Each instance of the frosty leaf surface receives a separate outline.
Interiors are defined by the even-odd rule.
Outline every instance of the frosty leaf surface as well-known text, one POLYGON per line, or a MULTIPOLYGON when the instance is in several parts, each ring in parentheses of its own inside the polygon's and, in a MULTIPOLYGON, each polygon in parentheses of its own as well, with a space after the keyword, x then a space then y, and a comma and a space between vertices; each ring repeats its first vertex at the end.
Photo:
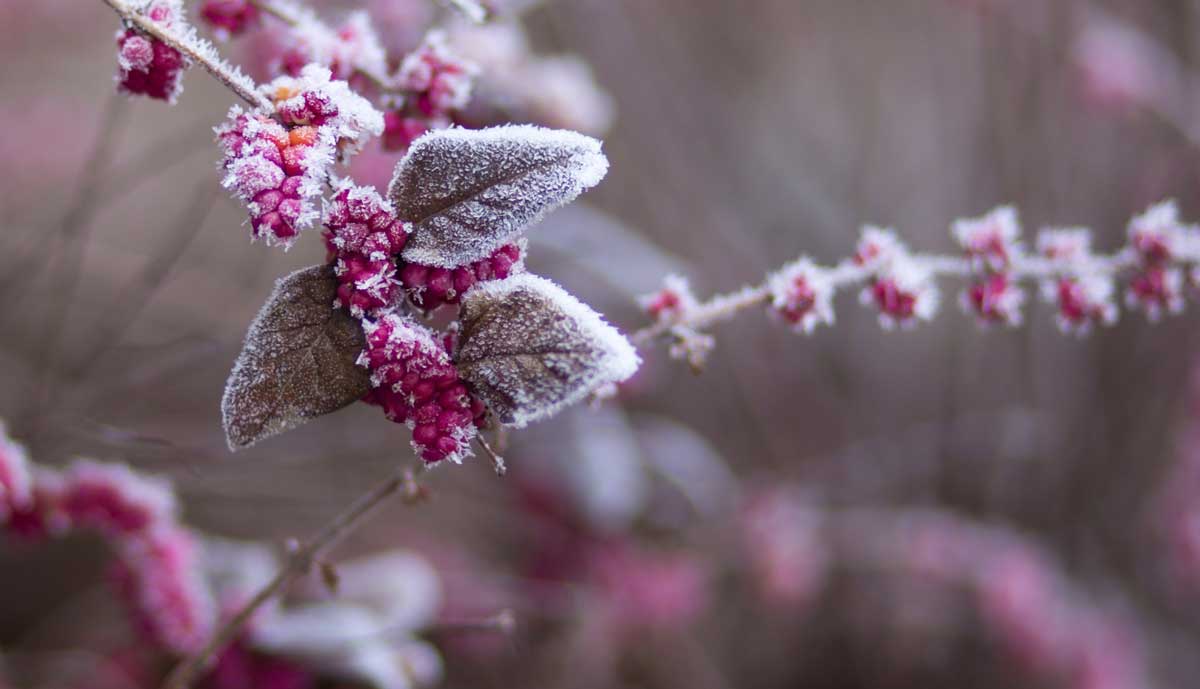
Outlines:
POLYGON ((280 280, 248 331, 243 349, 228 380, 222 403, 222 413, 228 444, 232 450, 247 447, 263 439, 298 426, 313 418, 335 411, 361 398, 370 388, 368 372, 354 363, 366 343, 359 323, 343 311, 333 307, 337 283, 331 268, 327 266, 313 266, 293 273, 280 280))
POLYGON ((481 283, 465 295, 460 316, 461 330, 455 361, 461 375, 490 407, 501 424, 521 427, 554 414, 603 385, 624 381, 635 373, 641 362, 629 341, 595 312, 549 280, 525 272, 500 281, 481 283))
POLYGON ((409 262, 442 267, 457 267, 488 256, 546 213, 570 201, 602 179, 609 166, 597 140, 574 132, 523 125, 511 125, 480 130, 452 129, 430 131, 417 140, 397 168, 388 193, 400 217, 415 226, 402 255, 409 262))

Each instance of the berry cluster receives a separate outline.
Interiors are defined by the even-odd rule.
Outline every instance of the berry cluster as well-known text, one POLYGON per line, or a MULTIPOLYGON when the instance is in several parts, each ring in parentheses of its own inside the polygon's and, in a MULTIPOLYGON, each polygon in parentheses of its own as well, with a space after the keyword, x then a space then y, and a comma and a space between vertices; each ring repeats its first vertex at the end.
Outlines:
POLYGON ((193 534, 178 523, 174 493, 166 482, 140 475, 123 465, 77 460, 62 471, 40 466, 32 466, 22 448, 8 439, 0 424, 0 483, 3 487, 0 524, 12 535, 27 541, 63 536, 73 531, 88 531, 105 537, 118 557, 114 567, 114 582, 136 623, 148 639, 164 648, 183 653, 195 651, 206 640, 215 620, 215 606, 200 576, 193 534))
POLYGON ((334 263, 339 282, 338 302, 358 319, 393 304, 398 296, 395 259, 404 247, 409 229, 395 217, 391 207, 373 188, 343 185, 326 206, 324 217, 326 246, 334 263))
POLYGON ((432 30, 417 49, 405 57, 395 77, 395 84, 403 95, 402 105, 385 113, 385 130, 382 140, 385 150, 405 151, 413 141, 429 129, 442 128, 450 125, 453 112, 464 108, 470 100, 474 78, 478 70, 473 64, 462 59, 451 51, 442 32, 432 30))
POLYGON ((834 286, 827 270, 821 268, 806 257, 785 266, 778 272, 769 277, 767 284, 770 295, 772 312, 783 321, 798 331, 810 333, 821 323, 833 325, 834 319, 832 301, 834 286))
POLYGON ((1042 232, 1037 241, 1038 254, 1058 273, 1056 277, 1042 281, 1041 290, 1044 300, 1057 306, 1056 321, 1063 332, 1085 334, 1096 325, 1111 325, 1116 322, 1118 313, 1114 298, 1116 287, 1112 275, 1095 268, 1096 258, 1091 254, 1091 232, 1082 228, 1066 228, 1042 232))
POLYGON ((342 24, 336 28, 326 25, 309 9, 289 8, 285 11, 293 15, 290 24, 276 39, 281 50, 277 58, 277 63, 270 66, 272 72, 298 76, 305 66, 315 63, 329 68, 336 79, 353 82, 357 88, 361 77, 368 77, 368 81, 381 79, 387 73, 387 57, 369 16, 363 10, 350 13, 342 24))
POLYGON ((213 28, 218 37, 224 39, 242 34, 252 25, 260 20, 261 13, 258 7, 249 0, 203 0, 199 12, 201 19, 213 28))
POLYGON ((892 230, 868 227, 858 245, 853 262, 869 274, 868 284, 860 293, 860 302, 865 305, 873 305, 879 310, 879 322, 884 329, 891 329, 897 325, 908 327, 914 324, 916 319, 929 320, 936 314, 940 299, 933 277, 933 273, 924 262, 913 256, 892 230))
POLYGON ((706 327, 750 307, 767 305, 774 314, 797 330, 809 333, 819 324, 834 324, 832 300, 839 287, 864 284, 859 301, 877 310, 882 327, 907 326, 933 318, 940 303, 937 277, 965 278, 969 283, 960 296, 960 305, 983 326, 1020 326, 1027 297, 1021 281, 1037 283, 1044 300, 1055 306, 1057 324, 1064 333, 1086 334, 1097 325, 1111 325, 1117 321, 1117 278, 1126 277, 1125 304, 1132 310, 1142 311, 1151 322, 1184 309, 1188 289, 1200 288, 1200 226, 1184 225, 1174 202, 1163 202, 1130 220, 1127 245, 1110 255, 1095 255, 1091 248, 1091 231, 1085 228, 1048 228, 1039 233, 1034 254, 1024 252, 1016 210, 1002 206, 981 217, 955 220, 950 230, 962 253, 958 256, 923 255, 910 252, 892 230, 866 226, 853 256, 827 269, 804 257, 785 266, 760 285, 698 303, 679 278, 670 277, 663 288, 641 299, 642 306, 655 321, 634 337, 671 336, 675 358, 692 358, 684 340, 694 340, 706 327))
POLYGON ((487 257, 466 265, 453 268, 434 267, 413 263, 405 263, 399 272, 400 281, 408 297, 413 304, 427 311, 431 311, 445 304, 457 304, 468 289, 478 282, 503 279, 521 270, 523 266, 524 240, 517 243, 507 244, 497 249, 487 257))
MULTIPOLYGON (((154 99, 174 102, 181 90, 181 76, 189 61, 178 50, 132 27, 118 33, 118 88, 125 93, 144 95, 154 99)), ((146 17, 156 24, 170 28, 182 15, 182 8, 178 0, 156 0, 148 4, 143 11, 146 17)))
POLYGON ((262 89, 274 104, 273 112, 264 112, 261 108, 247 113, 235 105, 228 122, 216 130, 225 154, 223 185, 237 194, 248 205, 254 237, 289 247, 301 230, 311 226, 318 217, 314 201, 321 196, 332 165, 360 145, 366 136, 379 133, 383 127, 380 115, 366 101, 352 92, 344 82, 331 81, 329 70, 310 65, 299 78, 281 77, 262 89))
POLYGON ((172 522, 147 531, 139 537, 123 539, 116 543, 117 557, 110 571, 110 578, 118 595, 125 603, 135 625, 144 637, 163 647, 183 652, 195 652, 207 638, 215 621, 215 607, 211 593, 201 574, 201 555, 195 535, 189 530, 172 522))
POLYGON ((358 363, 371 369, 372 392, 365 398, 367 402, 381 407, 389 420, 408 425, 412 431, 414 448, 426 463, 435 463, 444 459, 459 462, 470 453, 469 443, 486 420, 486 407, 469 393, 452 362, 446 346, 438 341, 430 330, 397 314, 389 313, 374 321, 363 322, 368 344, 358 363))
MULTIPOLYGON (((1177 314, 1182 312, 1185 304, 1183 292, 1186 277, 1179 263, 1188 257, 1194 257, 1200 241, 1196 228, 1185 227, 1181 224, 1175 203, 1164 203, 1155 206, 1133 220, 1128 229, 1130 246, 1136 257, 1134 272, 1126 296, 1126 303, 1130 308, 1142 310, 1152 320, 1158 320, 1164 313, 1177 314)), ((1196 275, 1187 275, 1194 284, 1196 275)))
POLYGON ((1017 285, 1013 275, 1014 259, 1020 255, 1020 230, 1015 209, 1006 206, 998 208, 981 218, 957 220, 952 227, 952 233, 970 264, 973 275, 973 281, 962 294, 960 302, 966 312, 975 314, 981 324, 1019 325, 1022 320, 1021 308, 1025 300, 1025 294, 1017 285))
POLYGON ((657 322, 670 324, 681 321, 698 306, 698 302, 694 295, 686 278, 678 275, 668 275, 664 280, 662 288, 658 291, 639 298, 639 304, 646 313, 657 322))
MULTIPOLYGON (((107 577, 129 620, 135 652, 127 653, 124 645, 103 653, 121 673, 122 686, 156 686, 167 659, 196 653, 210 637, 217 620, 232 615, 279 571, 272 547, 213 538, 187 528, 178 519, 174 492, 167 481, 136 473, 125 465, 78 460, 61 470, 31 464, 24 448, 10 439, 0 421, 0 529, 26 542, 83 531, 103 537, 114 556, 107 577)), ((195 684, 203 689, 292 688, 323 686, 334 676, 357 686, 405 687, 428 686, 442 674, 441 660, 432 646, 402 635, 428 624, 438 609, 440 585, 436 571, 419 556, 392 551, 339 566, 341 600, 262 608, 235 643, 223 649, 212 670, 195 684), (329 619, 337 620, 340 634, 329 635, 329 619)))

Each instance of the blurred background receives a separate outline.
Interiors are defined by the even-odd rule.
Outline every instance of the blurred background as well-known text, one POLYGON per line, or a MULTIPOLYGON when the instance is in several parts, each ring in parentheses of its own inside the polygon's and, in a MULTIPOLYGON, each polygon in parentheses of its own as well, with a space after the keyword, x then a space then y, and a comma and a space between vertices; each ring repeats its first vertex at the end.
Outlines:
MULTIPOLYGON (((949 288, 940 318, 911 332, 881 333, 873 312, 840 295, 837 326, 804 338, 752 311, 714 329, 718 345, 700 376, 651 347, 638 377, 600 410, 579 409, 511 436, 504 479, 479 460, 429 474, 430 505, 389 507, 335 551, 333 559, 395 546, 421 552, 443 579, 442 630, 435 633, 448 687, 1190 687, 1200 675, 1200 398, 1194 310, 1152 326, 1136 313, 1082 341, 1059 334, 1049 306, 1031 305, 1025 328, 984 332, 955 308, 949 288), (512 610, 518 625, 510 632, 455 630, 454 623, 512 610)), ((533 52, 576 55, 591 67, 584 86, 521 118, 602 134, 612 168, 603 184, 532 231, 529 267, 562 283, 627 332, 646 325, 634 296, 655 290, 668 272, 686 273, 699 295, 735 290, 804 252, 827 264, 850 255, 862 223, 893 225, 918 251, 954 252, 948 224, 1007 202, 1018 206, 1028 241, 1040 226, 1088 225, 1103 252, 1121 246, 1129 218, 1160 199, 1177 198, 1186 219, 1200 217, 1196 83, 1200 4, 1186 0, 753 0, 561 0, 519 10, 533 52)), ((118 96, 113 90, 115 16, 101 2, 0 0, 4 132, 0 136, 0 416, 38 462, 53 466, 83 454, 172 478, 190 525, 215 535, 276 544, 311 533, 396 466, 413 461, 406 432, 360 404, 232 456, 220 426, 219 396, 248 324, 280 275, 324 260, 322 243, 308 236, 286 253, 250 243, 242 207, 219 188, 212 132, 233 99, 197 69, 176 106, 118 96)), ((48 686, 81 631, 121 639, 121 621, 104 622, 102 568, 95 544, 70 540, 37 547, 0 543, 0 644, 17 686, 48 686)), ((445 11, 424 0, 319 3, 323 17, 365 5, 400 55, 445 11)), ((358 178, 383 183, 398 156, 369 150, 354 168, 358 178)), ((221 47, 235 60, 254 67, 254 36, 221 47)), ((486 56, 489 44, 464 28, 455 45, 486 56)), ((482 58, 479 88, 487 92, 490 63, 482 58)))

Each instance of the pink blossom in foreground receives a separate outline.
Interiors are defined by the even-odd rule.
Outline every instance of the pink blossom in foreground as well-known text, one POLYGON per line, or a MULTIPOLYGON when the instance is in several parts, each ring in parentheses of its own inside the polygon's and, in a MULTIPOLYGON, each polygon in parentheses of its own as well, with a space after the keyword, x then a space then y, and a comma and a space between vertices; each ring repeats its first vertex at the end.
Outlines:
POLYGON ((33 481, 25 448, 10 438, 4 424, 0 421, 0 523, 6 522, 12 513, 27 510, 31 505, 33 498, 33 481))
POLYGON ((114 585, 130 611, 136 628, 152 643, 180 654, 194 653, 208 640, 216 621, 216 610, 211 593, 201 576, 201 555, 192 533, 174 524, 153 529, 136 537, 125 538, 117 542, 117 559, 112 574, 114 585))
POLYGON ((101 463, 89 460, 76 460, 62 473, 62 493, 60 507, 70 521, 73 527, 95 529, 110 535, 121 535, 146 531, 157 525, 175 522, 176 507, 173 490, 168 482, 139 474, 122 464, 101 463))
POLYGON ((34 465, 32 469, 32 480, 31 499, 24 507, 19 507, 11 512, 6 527, 10 533, 24 540, 35 541, 65 533, 71 526, 70 518, 63 507, 63 501, 66 490, 66 483, 60 472, 40 466, 34 465))

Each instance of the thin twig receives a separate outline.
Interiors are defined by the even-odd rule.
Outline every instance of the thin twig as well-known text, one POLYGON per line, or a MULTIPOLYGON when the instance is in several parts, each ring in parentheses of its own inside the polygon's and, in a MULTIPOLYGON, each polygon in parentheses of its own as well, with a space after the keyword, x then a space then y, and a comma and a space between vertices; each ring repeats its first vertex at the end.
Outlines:
POLYGON ((212 638, 199 652, 176 665, 162 685, 162 689, 189 689, 218 653, 236 639, 245 625, 258 609, 283 591, 293 580, 309 571, 321 553, 336 543, 362 522, 364 518, 397 492, 402 492, 405 504, 414 504, 426 498, 425 490, 416 482, 416 471, 405 470, 379 484, 357 500, 310 539, 294 548, 279 573, 266 585, 235 615, 215 632, 212 638))
POLYGON ((270 102, 253 87, 253 82, 247 77, 201 49, 197 41, 189 40, 171 29, 157 24, 127 4, 126 0, 101 0, 116 12, 124 21, 165 44, 177 50, 195 63, 200 65, 215 78, 235 94, 253 107, 271 108, 270 102))
MULTIPOLYGON (((676 336, 680 333, 700 333, 713 324, 730 319, 747 310, 767 306, 772 298, 769 282, 765 281, 758 285, 715 296, 689 310, 683 318, 675 320, 661 320, 633 332, 629 337, 634 345, 640 347, 648 345, 659 338, 676 336)), ((1014 280, 1040 280, 1072 275, 1073 267, 1037 256, 1022 256, 1012 267, 1010 274, 1014 280)), ((976 275, 967 259, 953 256, 935 255, 918 255, 914 257, 936 277, 971 278, 976 275)), ((1128 248, 1110 255, 1093 256, 1088 264, 1088 269, 1113 276, 1137 266, 1137 255, 1128 248)), ((830 279, 836 289, 870 280, 875 272, 845 260, 830 270, 830 279)))
POLYGON ((507 470, 504 459, 489 445, 482 435, 476 435, 477 442, 489 458, 497 475, 504 476, 507 470))
POLYGON ((263 12, 291 26, 296 26, 300 21, 300 14, 293 7, 283 5, 267 0, 249 0, 249 4, 263 12))

